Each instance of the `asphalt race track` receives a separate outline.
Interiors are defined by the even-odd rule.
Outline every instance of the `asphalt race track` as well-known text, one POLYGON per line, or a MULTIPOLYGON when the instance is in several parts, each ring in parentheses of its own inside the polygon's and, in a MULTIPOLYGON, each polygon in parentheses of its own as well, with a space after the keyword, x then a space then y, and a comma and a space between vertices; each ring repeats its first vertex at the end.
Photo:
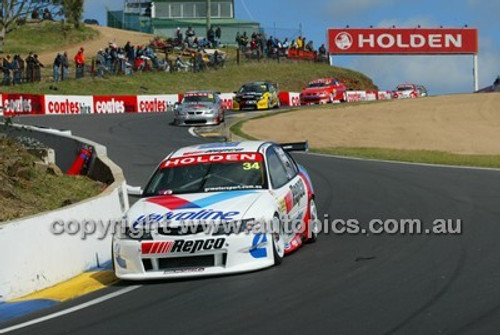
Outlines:
MULTIPOLYGON (((498 334, 500 327, 500 172, 431 167, 364 161, 298 154, 297 158, 309 171, 316 189, 320 214, 327 214, 332 218, 353 218, 365 223, 374 218, 419 219, 428 224, 439 218, 463 219, 463 234, 452 236, 365 235, 320 235, 317 244, 308 245, 286 258, 281 266, 253 273, 224 277, 190 280, 149 282, 134 291, 85 309, 22 329, 14 334, 97 334, 210 333, 253 334, 257 333, 348 334, 498 334)), ((188 134, 187 129, 170 127, 171 114, 130 114, 132 115, 64 116, 17 119, 17 122, 71 129, 74 134, 88 138, 107 146, 110 157, 123 168, 129 185, 143 185, 157 164, 171 149, 204 141, 188 134)), ((134 284, 120 284, 4 325, 11 325, 73 306, 134 284)))

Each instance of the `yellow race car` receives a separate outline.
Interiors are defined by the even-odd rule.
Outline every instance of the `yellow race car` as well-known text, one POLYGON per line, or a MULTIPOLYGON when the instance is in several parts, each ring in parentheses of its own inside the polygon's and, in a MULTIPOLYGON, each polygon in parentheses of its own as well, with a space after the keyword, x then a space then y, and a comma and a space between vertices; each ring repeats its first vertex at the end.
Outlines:
POLYGON ((276 85, 266 82, 251 82, 253 83, 244 84, 235 94, 233 101, 233 110, 244 110, 248 109, 255 110, 278 108, 280 107, 280 102, 276 85))

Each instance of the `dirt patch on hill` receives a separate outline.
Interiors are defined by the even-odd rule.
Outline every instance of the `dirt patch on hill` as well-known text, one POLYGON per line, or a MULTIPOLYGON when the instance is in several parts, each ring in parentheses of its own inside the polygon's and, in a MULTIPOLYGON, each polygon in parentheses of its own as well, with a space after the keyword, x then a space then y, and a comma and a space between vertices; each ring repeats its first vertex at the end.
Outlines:
POLYGON ((113 42, 120 46, 124 46, 128 40, 134 45, 142 45, 146 44, 153 39, 153 35, 137 32, 99 26, 89 26, 94 29, 95 29, 100 33, 98 38, 83 43, 53 51, 42 53, 38 56, 43 64, 52 64, 53 61, 57 53, 67 51, 71 61, 80 47, 83 46, 85 50, 85 54, 89 59, 97 53, 99 49, 107 47, 109 42, 113 42))
POLYGON ((309 140, 311 147, 319 148, 338 147, 370 147, 411 150, 434 150, 462 154, 473 154, 496 155, 500 154, 500 93, 454 95, 373 103, 311 108, 250 121, 243 125, 242 130, 246 133, 257 138, 281 142, 309 140))

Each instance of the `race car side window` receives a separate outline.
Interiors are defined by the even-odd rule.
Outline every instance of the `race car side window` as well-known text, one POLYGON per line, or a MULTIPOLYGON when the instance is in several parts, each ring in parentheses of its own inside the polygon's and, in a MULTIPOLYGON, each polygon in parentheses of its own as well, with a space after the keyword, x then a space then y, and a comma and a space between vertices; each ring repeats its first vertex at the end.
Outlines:
POLYGON ((293 179, 298 174, 298 170, 296 165, 289 155, 284 151, 282 147, 276 146, 275 145, 275 150, 284 166, 289 180, 293 179))
POLYGON ((284 166, 281 160, 273 147, 272 147, 267 150, 266 158, 267 156, 267 161, 271 182, 274 189, 278 189, 285 185, 289 180, 288 175, 284 166))

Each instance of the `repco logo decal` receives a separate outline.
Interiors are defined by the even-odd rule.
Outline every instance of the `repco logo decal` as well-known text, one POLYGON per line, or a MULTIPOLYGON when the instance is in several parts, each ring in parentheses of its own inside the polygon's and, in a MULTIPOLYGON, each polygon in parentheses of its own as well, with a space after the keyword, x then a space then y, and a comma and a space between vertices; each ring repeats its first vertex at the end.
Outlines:
POLYGON ((156 254, 179 253, 188 253, 193 254, 201 251, 218 250, 222 249, 226 240, 225 238, 217 238, 219 239, 196 240, 180 240, 165 242, 146 242, 142 243, 142 254, 156 254))
POLYGON ((217 238, 219 239, 196 240, 179 240, 175 241, 173 246, 171 252, 178 253, 190 253, 192 254, 199 251, 218 250, 223 247, 225 242, 225 238, 217 238))

